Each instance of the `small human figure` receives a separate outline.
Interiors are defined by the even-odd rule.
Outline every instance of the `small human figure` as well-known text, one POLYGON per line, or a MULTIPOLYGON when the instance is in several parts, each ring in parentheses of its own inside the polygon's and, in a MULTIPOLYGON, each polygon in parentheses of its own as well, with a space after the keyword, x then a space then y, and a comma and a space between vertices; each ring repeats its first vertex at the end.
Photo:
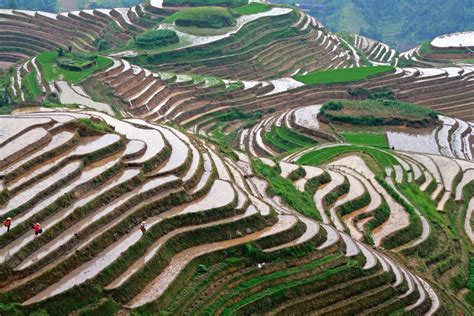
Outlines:
POLYGON ((11 224, 12 224, 12 220, 11 217, 8 217, 4 220, 3 225, 7 228, 7 232, 9 232, 11 224))
POLYGON ((37 237, 44 231, 41 228, 39 223, 35 223, 33 226, 33 229, 35 233, 36 238, 37 237))
POLYGON ((143 221, 140 225, 140 230, 141 230, 143 235, 145 234, 147 230, 146 226, 146 222, 143 221))

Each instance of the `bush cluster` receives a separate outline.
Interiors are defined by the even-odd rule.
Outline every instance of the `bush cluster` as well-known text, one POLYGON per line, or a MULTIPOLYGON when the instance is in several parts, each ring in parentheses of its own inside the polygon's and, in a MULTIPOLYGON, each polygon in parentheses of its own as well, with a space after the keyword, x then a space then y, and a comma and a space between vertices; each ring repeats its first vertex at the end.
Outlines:
POLYGON ((220 28, 232 26, 236 25, 236 21, 234 16, 229 9, 225 8, 215 7, 201 7, 197 8, 192 8, 188 9, 175 13, 173 18, 176 25, 186 27, 211 28, 220 28))
POLYGON ((179 39, 175 31, 169 30, 164 29, 162 30, 151 30, 143 33, 135 38, 135 42, 137 47, 142 48, 153 48, 165 46, 172 44, 178 43, 179 39))
MULTIPOLYGON (((375 95, 373 100, 357 100, 329 101, 322 106, 319 116, 324 121, 347 123, 355 125, 373 126, 376 125, 394 125, 399 126, 401 125, 415 127, 424 127, 436 124, 437 118, 436 112, 431 109, 421 106, 409 103, 386 99, 380 99, 375 95)), ((381 96, 390 96, 390 92, 381 92, 381 96)))

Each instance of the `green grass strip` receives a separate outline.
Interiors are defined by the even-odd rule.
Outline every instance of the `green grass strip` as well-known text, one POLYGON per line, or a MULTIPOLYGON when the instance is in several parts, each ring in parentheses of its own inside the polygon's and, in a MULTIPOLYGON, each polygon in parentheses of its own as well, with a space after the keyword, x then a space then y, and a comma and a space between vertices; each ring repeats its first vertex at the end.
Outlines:
POLYGON ((358 81, 366 79, 379 75, 395 71, 395 68, 392 66, 373 66, 369 67, 348 68, 342 69, 336 69, 324 71, 320 71, 312 72, 308 74, 304 75, 297 75, 293 76, 294 79, 308 85, 321 84, 343 83, 348 82, 358 81))
POLYGON ((232 10, 234 12, 241 15, 249 15, 261 13, 268 11, 272 8, 268 5, 263 3, 254 2, 250 3, 250 4, 239 7, 232 10))
POLYGON ((333 275, 335 275, 354 268, 354 263, 349 262, 348 264, 328 270, 320 274, 315 275, 304 279, 286 283, 282 284, 278 286, 266 289, 263 291, 256 293, 233 305, 223 311, 223 315, 234 315, 239 308, 251 302, 264 298, 264 297, 273 295, 279 292, 287 290, 295 287, 302 286, 306 284, 315 282, 322 281, 333 275))
POLYGON ((321 220, 320 214, 315 205, 314 200, 311 194, 307 192, 302 192, 295 188, 291 180, 281 177, 278 169, 268 166, 259 160, 255 160, 252 165, 255 171, 256 175, 266 178, 269 184, 269 193, 280 196, 288 205, 297 211, 307 216, 317 220, 321 220))
POLYGON ((341 133, 347 143, 350 143, 356 145, 366 145, 388 149, 389 145, 388 140, 386 134, 372 133, 341 133))
POLYGON ((303 265, 290 268, 289 269, 281 270, 266 275, 262 275, 245 281, 241 283, 229 292, 214 303, 206 310, 206 314, 214 315, 218 309, 228 301, 242 292, 246 291, 258 285, 295 274, 303 271, 313 269, 325 263, 335 259, 338 255, 331 255, 315 260, 303 265))
POLYGON ((370 156, 383 168, 398 164, 397 160, 391 155, 383 151, 374 148, 362 146, 348 145, 343 145, 337 146, 323 148, 318 150, 312 151, 303 155, 298 161, 298 163, 308 165, 319 165, 329 161, 336 157, 336 156, 353 152, 355 153, 360 152, 367 154, 370 156))
POLYGON ((51 82, 60 79, 61 77, 66 81, 70 83, 77 83, 88 77, 92 74, 97 71, 105 68, 112 64, 112 60, 108 58, 100 56, 96 57, 96 66, 86 69, 82 71, 77 71, 67 70, 62 68, 58 66, 57 61, 58 54, 57 51, 46 51, 37 56, 37 60, 41 67, 42 72, 44 77, 47 82, 51 82))

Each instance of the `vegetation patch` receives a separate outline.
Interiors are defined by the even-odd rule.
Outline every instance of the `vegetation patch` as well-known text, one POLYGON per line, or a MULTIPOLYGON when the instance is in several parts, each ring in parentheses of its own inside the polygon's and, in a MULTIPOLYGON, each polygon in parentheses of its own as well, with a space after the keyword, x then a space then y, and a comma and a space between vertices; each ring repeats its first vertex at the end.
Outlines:
POLYGON ((325 84, 342 83, 358 81, 368 79, 386 73, 394 72, 395 68, 391 66, 372 66, 370 67, 349 68, 343 69, 338 69, 323 71, 317 71, 309 73, 305 75, 297 75, 293 76, 294 79, 308 85, 321 84, 325 84))
POLYGON ((249 4, 234 9, 231 11, 239 15, 249 15, 261 13, 268 11, 272 8, 268 5, 264 3, 253 2, 249 4))
POLYGON ((171 30, 164 29, 160 30, 151 30, 143 33, 135 38, 135 43, 137 47, 142 48, 153 48, 165 46, 172 44, 178 43, 179 39, 175 31, 171 30))
POLYGON ((281 177, 278 168, 268 166, 259 160, 255 160, 252 165, 256 175, 263 177, 267 180, 269 185, 268 190, 269 195, 277 195, 281 197, 285 203, 297 211, 309 217, 319 220, 321 220, 319 212, 316 208, 312 195, 307 192, 301 192, 295 188, 291 180, 281 177))
POLYGON ((341 133, 346 142, 357 145, 367 145, 375 147, 385 148, 389 148, 387 137, 385 134, 369 133, 341 133))
POLYGON ((61 49, 57 51, 47 51, 38 55, 37 59, 44 77, 47 82, 51 82, 57 80, 64 80, 71 83, 77 83, 88 77, 95 72, 104 69, 112 64, 112 60, 108 58, 100 56, 86 56, 75 53, 66 53, 62 56, 61 55, 62 50, 61 49), (65 57, 69 58, 71 61, 75 61, 87 59, 94 60, 95 65, 86 69, 80 70, 72 70, 63 68, 59 65, 60 57, 65 57))
POLYGON ((74 56, 71 54, 68 56, 62 56, 57 58, 57 62, 60 67, 66 70, 75 71, 83 71, 94 66, 95 64, 95 60, 88 58, 83 58, 79 56, 74 56))
POLYGON ((335 157, 346 154, 351 153, 364 153, 368 155, 374 159, 382 168, 389 167, 398 163, 396 159, 391 155, 381 150, 374 148, 362 146, 350 145, 342 145, 340 146, 336 146, 324 148, 306 153, 297 162, 304 165, 319 165, 334 159, 335 157))
POLYGON ((438 123, 438 117, 435 111, 423 106, 392 100, 384 100, 378 99, 376 100, 343 100, 329 101, 322 106, 320 113, 318 117, 321 121, 326 122, 346 123, 354 125, 371 126, 393 125, 397 126, 424 127, 434 125, 438 123))
POLYGON ((179 11, 173 14, 166 18, 163 22, 166 23, 174 23, 178 26, 192 27, 205 28, 219 28, 232 26, 236 25, 236 21, 234 16, 230 10, 226 8, 216 7, 208 6, 210 7, 203 7, 191 8, 179 11))
POLYGON ((309 146, 316 145, 318 142, 308 137, 298 133, 288 128, 284 127, 280 127, 274 126, 271 131, 264 134, 264 139, 267 144, 275 150, 279 152, 284 152, 293 151, 300 148, 309 146))

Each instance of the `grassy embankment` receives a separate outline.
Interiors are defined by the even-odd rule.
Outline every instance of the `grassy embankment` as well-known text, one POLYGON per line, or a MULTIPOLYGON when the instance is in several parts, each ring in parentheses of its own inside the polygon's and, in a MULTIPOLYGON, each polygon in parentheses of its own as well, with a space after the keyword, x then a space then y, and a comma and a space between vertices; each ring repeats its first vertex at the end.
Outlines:
POLYGON ((369 79, 376 76, 387 73, 394 72, 395 68, 391 66, 372 66, 370 67, 351 68, 343 69, 338 69, 323 71, 317 71, 309 73, 305 75, 297 75, 293 76, 294 79, 308 85, 323 84, 327 84, 344 83, 358 81, 362 80, 369 79))
POLYGON ((56 80, 64 80, 70 83, 74 84, 79 82, 83 80, 88 77, 95 72, 105 68, 112 64, 112 60, 108 58, 100 56, 96 57, 94 66, 80 71, 76 71, 64 69, 59 66, 57 62, 58 56, 58 51, 46 51, 37 56, 37 60, 41 68, 41 70, 46 81, 49 82, 56 80))

